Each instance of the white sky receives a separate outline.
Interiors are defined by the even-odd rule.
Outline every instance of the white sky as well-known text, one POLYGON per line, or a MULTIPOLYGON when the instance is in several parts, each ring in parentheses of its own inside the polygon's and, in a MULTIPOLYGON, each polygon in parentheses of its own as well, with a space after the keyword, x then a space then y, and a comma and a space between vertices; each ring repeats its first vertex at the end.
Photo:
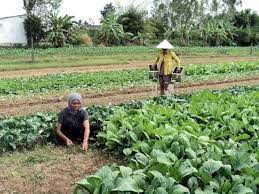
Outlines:
MULTIPOLYGON (((111 2, 115 6, 118 2, 121 6, 125 7, 133 2, 137 4, 145 9, 147 9, 149 4, 153 1, 151 0, 63 0, 63 3, 61 7, 60 14, 64 15, 66 14, 70 15, 75 16, 77 20, 82 19, 84 22, 84 20, 89 21, 89 18, 92 18, 94 21, 94 23, 98 23, 100 16, 101 18, 100 10, 102 10, 106 4, 111 2)), ((23 0, 0 0, 0 18, 3 17, 24 14, 25 12, 23 9, 23 0)), ((259 14, 259 0, 243 0, 243 8, 249 8, 258 12, 259 14)))
POLYGON ((86 20, 87 22, 90 17, 95 22, 93 23, 98 23, 101 17, 100 10, 103 10, 104 6, 108 3, 112 3, 114 6, 119 5, 123 7, 125 7, 133 3, 141 7, 142 8, 146 8, 150 3, 151 5, 152 0, 63 0, 63 3, 60 12, 60 14, 66 14, 74 16, 78 19, 86 20), (75 3, 72 2, 77 2, 75 3))

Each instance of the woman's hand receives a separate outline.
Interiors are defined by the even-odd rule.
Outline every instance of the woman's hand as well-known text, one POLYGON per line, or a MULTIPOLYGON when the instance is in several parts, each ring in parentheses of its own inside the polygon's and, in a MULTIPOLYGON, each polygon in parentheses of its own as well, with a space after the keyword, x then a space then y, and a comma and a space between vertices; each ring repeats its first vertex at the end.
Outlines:
POLYGON ((65 142, 67 146, 69 146, 73 145, 73 142, 68 138, 66 138, 65 142))
POLYGON ((83 141, 82 148, 83 150, 87 151, 88 147, 88 141, 83 141))

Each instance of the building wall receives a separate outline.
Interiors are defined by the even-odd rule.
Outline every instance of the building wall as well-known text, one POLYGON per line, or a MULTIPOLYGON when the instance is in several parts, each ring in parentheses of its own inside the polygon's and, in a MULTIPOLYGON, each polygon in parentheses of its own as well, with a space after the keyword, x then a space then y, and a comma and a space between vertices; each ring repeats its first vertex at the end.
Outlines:
POLYGON ((27 43, 26 36, 23 23, 26 16, 25 15, 21 15, 19 16, 14 16, 10 17, 0 18, 0 45, 8 45, 19 44, 26 45, 27 43))

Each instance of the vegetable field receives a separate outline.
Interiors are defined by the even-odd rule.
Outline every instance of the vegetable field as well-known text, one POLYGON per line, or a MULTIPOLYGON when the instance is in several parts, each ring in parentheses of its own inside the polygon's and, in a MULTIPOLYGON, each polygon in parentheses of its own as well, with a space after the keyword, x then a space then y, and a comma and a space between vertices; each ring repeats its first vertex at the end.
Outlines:
MULTIPOLYGON (((147 70, 136 70, 115 71, 105 72, 81 73, 62 74, 58 74, 25 78, 6 78, 0 79, 0 95, 17 94, 25 94, 29 92, 38 93, 42 92, 79 89, 91 90, 106 89, 112 89, 120 87, 127 87, 133 85, 147 85, 153 83, 148 78, 147 70)), ((214 64, 201 66, 199 65, 187 65, 185 68, 185 81, 204 80, 215 79, 216 76, 219 80, 230 76, 241 77, 247 75, 253 76, 259 74, 259 62, 247 62, 245 63, 214 64)))
POLYGON ((258 193, 259 175, 258 151, 259 141, 259 109, 258 102, 259 98, 258 87, 253 91, 233 95, 229 92, 213 93, 206 91, 183 99, 173 98, 157 99, 143 103, 140 108, 118 108, 105 122, 103 133, 99 133, 97 142, 111 150, 124 154, 128 159, 127 166, 102 167, 96 174, 81 180, 76 188, 75 193, 87 192, 94 193, 128 192, 135 193, 258 193))
POLYGON ((105 193, 189 194, 227 194, 250 194, 259 193, 259 62, 256 58, 258 53, 254 52, 252 60, 245 61, 249 48, 180 48, 176 51, 183 56, 193 57, 192 62, 183 65, 185 72, 182 83, 175 83, 175 95, 161 97, 153 91, 157 83, 148 78, 147 68, 137 63, 152 64, 151 58, 155 55, 156 49, 143 47, 119 47, 109 48, 102 47, 98 48, 81 48, 45 49, 36 51, 37 60, 33 65, 29 61, 29 52, 25 49, 0 49, 0 70, 10 74, 22 76, 4 76, 0 77, 0 193, 97 193, 105 193), (90 150, 83 152, 80 145, 65 147, 59 143, 55 132, 57 113, 67 105, 66 98, 70 92, 80 92, 84 99, 84 106, 89 113, 89 122, 102 124, 102 129, 90 140, 90 150), (232 57, 239 56, 242 60, 232 62, 206 63, 216 56, 223 61, 228 54, 232 57), (89 65, 93 67, 88 71, 65 71, 73 66, 79 69, 89 65), (38 74, 32 72, 43 71, 49 67, 53 68, 53 73, 38 74), (195 61, 197 57, 203 56, 205 61, 202 65, 195 61), (104 71, 97 70, 98 64, 105 67, 104 71), (133 68, 125 68, 125 64, 133 64, 133 68), (113 63, 118 67, 122 66, 113 70, 113 63), (27 72, 24 77, 22 72, 27 72), (112 58, 116 58, 116 63, 112 58))

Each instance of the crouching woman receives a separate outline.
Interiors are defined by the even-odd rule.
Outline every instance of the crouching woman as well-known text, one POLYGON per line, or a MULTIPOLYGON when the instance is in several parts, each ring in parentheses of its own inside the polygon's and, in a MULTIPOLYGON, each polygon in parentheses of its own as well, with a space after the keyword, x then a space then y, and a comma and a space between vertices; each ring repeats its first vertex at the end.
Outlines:
POLYGON ((76 93, 73 93, 68 96, 68 106, 62 110, 59 114, 56 131, 57 135, 62 139, 67 146, 73 145, 74 143, 79 141, 82 142, 82 149, 87 151, 88 147, 88 140, 90 132, 90 128, 89 123, 88 114, 82 107, 82 98, 80 94, 76 93))

